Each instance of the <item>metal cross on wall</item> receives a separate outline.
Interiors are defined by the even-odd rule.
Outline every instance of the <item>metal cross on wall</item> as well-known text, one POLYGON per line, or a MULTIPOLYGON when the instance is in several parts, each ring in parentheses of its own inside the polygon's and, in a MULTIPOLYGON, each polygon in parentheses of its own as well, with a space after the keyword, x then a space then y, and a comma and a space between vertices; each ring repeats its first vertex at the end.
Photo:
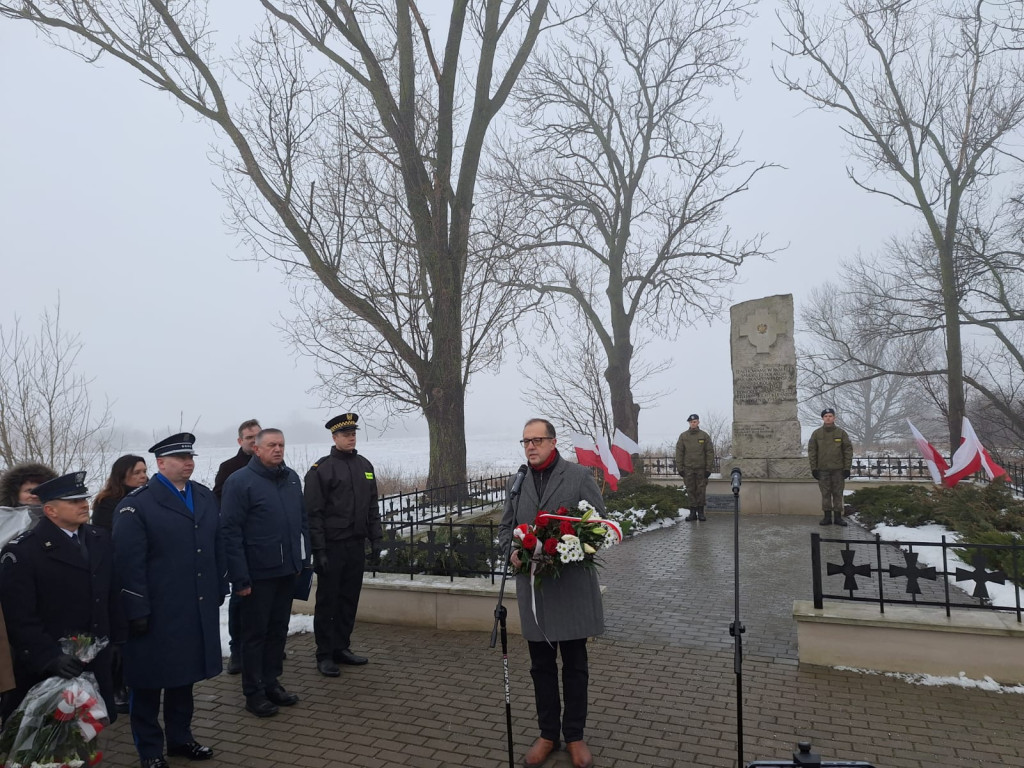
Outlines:
POLYGON ((850 591, 859 589, 856 582, 856 576, 860 576, 868 578, 871 576, 871 568, 870 564, 866 564, 858 565, 853 563, 856 553, 852 550, 844 550, 839 553, 843 561, 842 565, 831 563, 826 563, 826 572, 829 576, 841 574, 845 577, 843 589, 850 591))
POLYGON ((972 596, 976 598, 989 599, 986 583, 1005 584, 1006 574, 1002 570, 990 571, 985 570, 989 562, 983 553, 979 551, 975 551, 970 560, 975 570, 971 571, 956 567, 955 576, 955 581, 975 581, 975 586, 972 596))
POLYGON ((907 577, 906 594, 923 594, 917 579, 921 578, 936 581, 936 568, 931 566, 922 568, 918 565, 919 553, 903 551, 906 566, 889 565, 888 570, 889 577, 907 577))

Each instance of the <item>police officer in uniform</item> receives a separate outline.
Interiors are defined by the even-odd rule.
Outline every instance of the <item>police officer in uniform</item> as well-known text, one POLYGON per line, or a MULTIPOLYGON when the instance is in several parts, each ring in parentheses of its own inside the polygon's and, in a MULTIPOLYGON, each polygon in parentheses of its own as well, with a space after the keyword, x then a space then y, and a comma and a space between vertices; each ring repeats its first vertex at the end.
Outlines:
POLYGON ((369 539, 374 562, 379 560, 383 535, 378 505, 378 494, 373 465, 355 450, 358 415, 350 412, 332 418, 325 425, 332 435, 334 445, 329 455, 322 458, 311 467, 305 478, 305 497, 317 583, 314 621, 317 667, 322 675, 332 677, 340 676, 338 664, 359 665, 367 663, 368 659, 352 652, 350 645, 361 589, 366 559, 365 542, 369 539))
POLYGON ((218 539, 219 509, 211 489, 190 480, 194 467, 194 434, 178 432, 150 447, 159 469, 146 485, 125 496, 115 511, 113 532, 122 603, 130 632, 124 651, 124 679, 130 690, 130 715, 133 735, 143 768, 165 768, 164 734, 166 730, 167 754, 198 761, 213 758, 213 750, 196 742, 191 731, 194 683, 219 675, 222 665, 218 609, 227 591, 226 570, 218 539), (158 723, 162 697, 164 729, 158 723))
POLYGON ((843 518, 845 479, 849 478, 852 465, 853 451, 852 443, 847 433, 835 425, 835 411, 831 408, 826 408, 821 411, 823 425, 813 432, 808 444, 808 456, 812 475, 818 482, 822 498, 823 519, 818 524, 825 525, 835 524, 844 527, 848 525, 843 518))
POLYGON ((688 416, 688 430, 682 433, 678 439, 675 454, 676 470, 683 478, 691 506, 686 521, 706 521, 705 510, 707 481, 713 470, 715 457, 713 444, 710 435, 699 428, 699 415, 695 413, 688 416))
POLYGON ((111 668, 113 644, 124 640, 124 623, 118 607, 114 573, 113 547, 108 531, 88 524, 89 510, 85 472, 74 472, 37 485, 34 492, 42 505, 43 517, 36 525, 7 544, 0 556, 0 598, 13 654, 16 688, 3 695, 2 713, 5 720, 21 702, 30 687, 48 677, 57 676, 70 679, 87 670, 95 675, 111 721, 117 719, 111 668), (85 633, 111 642, 88 666, 61 649, 59 639, 85 633))

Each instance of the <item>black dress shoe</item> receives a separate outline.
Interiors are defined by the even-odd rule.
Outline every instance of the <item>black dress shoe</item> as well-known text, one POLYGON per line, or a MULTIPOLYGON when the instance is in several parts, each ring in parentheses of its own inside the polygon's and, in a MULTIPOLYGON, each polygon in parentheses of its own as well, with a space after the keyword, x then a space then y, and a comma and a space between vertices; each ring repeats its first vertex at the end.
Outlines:
POLYGON ((337 664, 331 659, 322 659, 317 661, 317 669, 321 675, 329 677, 336 677, 340 676, 340 670, 337 664))
POLYGON ((345 649, 336 654, 335 655, 336 661, 343 664, 350 665, 363 665, 368 663, 368 659, 365 657, 359 656, 355 654, 349 649, 345 649))
POLYGON ((267 699, 273 704, 279 706, 292 706, 298 703, 299 699, 298 695, 288 691, 282 686, 278 685, 271 688, 267 688, 266 693, 267 699))
POLYGON ((212 759, 214 755, 214 751, 210 748, 193 741, 184 744, 172 746, 168 745, 167 754, 171 756, 187 757, 191 761, 200 761, 212 759))
POLYGON ((227 674, 235 675, 241 673, 242 669, 242 665, 240 655, 238 652, 231 652, 227 666, 227 674))
POLYGON ((275 716, 279 711, 278 707, 274 704, 264 694, 256 694, 251 696, 246 697, 246 702, 245 709, 260 718, 275 716))
POLYGON ((162 755, 161 757, 149 758, 144 758, 140 760, 141 768, 169 768, 169 764, 162 755))

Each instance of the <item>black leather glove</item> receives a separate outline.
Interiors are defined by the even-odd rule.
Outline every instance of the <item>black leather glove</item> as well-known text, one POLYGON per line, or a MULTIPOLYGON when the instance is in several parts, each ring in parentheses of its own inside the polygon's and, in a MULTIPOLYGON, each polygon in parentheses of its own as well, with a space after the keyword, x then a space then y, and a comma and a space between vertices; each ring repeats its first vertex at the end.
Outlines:
POLYGON ((843 475, 844 479, 849 479, 851 475, 851 474, 850 470, 844 470, 843 475))
POLYGON ((817 470, 812 470, 811 473, 813 478, 816 480, 820 479, 819 475, 820 475, 819 471, 817 470))
POLYGON ((149 630, 149 621, 148 617, 139 618, 130 620, 128 624, 129 638, 136 638, 141 637, 147 634, 149 630))
POLYGON ((43 673, 48 677, 58 676, 65 679, 69 679, 77 677, 85 670, 85 664, 75 656, 70 654, 61 654, 49 662, 43 669, 43 673))
POLYGON ((710 471, 706 471, 708 472, 705 472, 705 479, 708 479, 712 473, 710 471))
POLYGON ((326 573, 329 569, 329 561, 325 550, 313 550, 313 563, 314 571, 318 573, 326 573))
POLYGON ((370 564, 374 566, 378 566, 381 560, 382 546, 380 542, 372 542, 371 547, 370 564))

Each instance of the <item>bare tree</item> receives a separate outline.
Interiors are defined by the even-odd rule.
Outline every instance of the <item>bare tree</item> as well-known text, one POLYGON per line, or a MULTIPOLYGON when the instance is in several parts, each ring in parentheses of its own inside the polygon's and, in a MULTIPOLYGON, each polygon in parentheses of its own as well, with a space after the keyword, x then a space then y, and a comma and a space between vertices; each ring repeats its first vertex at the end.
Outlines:
POLYGON ((24 331, 18 318, 7 328, 0 327, 0 458, 7 467, 26 461, 43 462, 58 471, 95 467, 109 447, 112 418, 108 404, 102 409, 94 409, 89 390, 90 381, 78 371, 78 360, 83 348, 78 336, 65 330, 61 320, 60 302, 53 309, 42 312, 37 333, 32 335, 24 331))
POLYGON ((246 236, 257 257, 275 259, 289 274, 308 276, 320 285, 315 295, 330 302, 326 321, 359 325, 350 336, 340 336, 348 360, 364 360, 355 397, 387 399, 395 388, 379 385, 375 349, 388 356, 383 368, 401 379, 396 388, 411 391, 430 428, 430 483, 459 483, 465 479, 465 383, 473 368, 496 361, 482 350, 481 334, 507 327, 488 318, 485 310, 506 303, 489 297, 486 307, 466 318, 467 294, 482 295, 477 283, 467 288, 467 274, 481 280, 483 271, 470 267, 473 232, 488 225, 474 216, 479 168, 492 122, 507 99, 534 47, 548 12, 548 0, 454 0, 442 45, 438 47, 415 0, 394 0, 393 4, 319 0, 259 0, 266 18, 245 44, 230 51, 218 46, 208 2, 153 0, 0 0, 0 15, 31 22, 60 44, 92 62, 107 54, 133 68, 149 84, 172 95, 180 105, 217 127, 226 139, 222 163, 238 229, 246 236), (475 333, 468 347, 464 327, 468 318, 475 333), (427 317, 407 322, 418 311, 427 317))
POLYGON ((914 376, 909 374, 933 369, 939 353, 934 337, 924 334, 905 335, 892 328, 893 312, 886 312, 888 333, 880 334, 875 321, 875 308, 864 305, 878 298, 862 291, 855 280, 869 269, 845 266, 840 284, 827 283, 813 290, 800 315, 811 345, 798 356, 799 387, 802 393, 801 411, 806 420, 815 421, 826 404, 837 409, 844 427, 861 450, 875 451, 885 442, 907 437, 906 418, 921 424, 923 416, 936 407, 929 398, 924 376, 914 376))
POLYGON ((710 89, 735 82, 740 69, 741 31, 752 5, 744 0, 601 0, 586 18, 565 28, 564 35, 530 65, 518 93, 523 137, 509 145, 495 176, 533 215, 531 230, 519 239, 518 247, 544 255, 533 274, 523 274, 521 285, 573 313, 573 322, 589 326, 600 347, 614 426, 636 440, 639 409, 634 390, 636 343, 647 333, 673 338, 681 327, 719 315, 727 288, 744 260, 761 254, 761 236, 739 242, 722 220, 727 203, 765 166, 747 167, 707 108, 710 89))
POLYGON ((982 204, 990 179, 1020 165, 1008 150, 1024 121, 1024 71, 1019 53, 1011 51, 1016 4, 978 0, 847 0, 816 15, 809 13, 807 0, 786 0, 780 17, 787 39, 782 49, 786 57, 776 73, 782 83, 804 95, 815 107, 839 114, 859 169, 848 168, 850 179, 865 191, 885 196, 918 212, 936 263, 934 275, 941 289, 941 331, 944 335, 947 419, 951 446, 959 444, 962 417, 965 413, 963 311, 960 300, 957 255, 965 213, 982 204))
MULTIPOLYGON (((528 365, 520 368, 521 374, 533 384, 529 398, 523 400, 537 407, 554 421, 577 433, 593 436, 613 436, 615 429, 610 406, 611 399, 607 380, 604 375, 604 358, 594 330, 590 325, 566 323, 560 332, 545 340, 543 354, 531 357, 528 365)), ((633 384, 637 389, 653 376, 667 369, 670 361, 652 365, 641 362, 640 354, 633 362, 633 384)), ((654 402, 661 393, 639 393, 635 395, 644 403, 654 402)))

